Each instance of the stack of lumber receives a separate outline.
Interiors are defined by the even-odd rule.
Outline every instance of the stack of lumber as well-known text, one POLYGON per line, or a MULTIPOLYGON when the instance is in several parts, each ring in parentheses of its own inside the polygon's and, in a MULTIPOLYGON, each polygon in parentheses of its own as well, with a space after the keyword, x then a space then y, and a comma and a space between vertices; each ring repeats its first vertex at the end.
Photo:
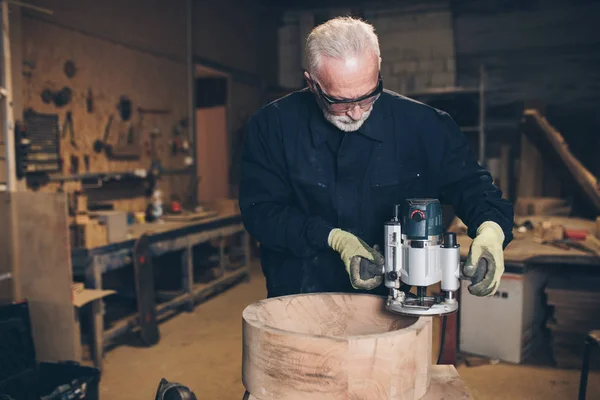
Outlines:
MULTIPOLYGON (((546 289, 547 301, 551 309, 550 317, 547 325, 551 332, 551 344, 554 358, 558 368, 581 368, 585 337, 591 330, 600 329, 600 277, 579 276, 567 277, 560 276, 550 280, 546 289)), ((600 357, 596 357, 591 360, 591 368, 600 369, 600 357)))
POLYGON ((571 212, 571 208, 567 200, 561 198, 547 197, 538 197, 532 196, 528 197, 520 196, 514 204, 514 209, 515 215, 522 216, 542 215, 568 216, 571 212))

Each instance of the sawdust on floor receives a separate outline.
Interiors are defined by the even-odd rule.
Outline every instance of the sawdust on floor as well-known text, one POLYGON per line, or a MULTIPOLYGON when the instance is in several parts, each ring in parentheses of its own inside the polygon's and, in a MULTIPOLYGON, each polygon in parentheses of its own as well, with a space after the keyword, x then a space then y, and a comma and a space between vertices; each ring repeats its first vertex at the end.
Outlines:
MULTIPOLYGON (((202 304, 197 305, 191 314, 184 311, 160 325, 161 339, 159 344, 150 348, 139 347, 134 340, 108 351, 105 357, 105 365, 100 386, 100 398, 114 400, 153 400, 161 378, 182 383, 190 387, 200 399, 241 400, 244 392, 241 380, 241 342, 242 311, 248 305, 266 296, 264 280, 258 266, 254 265, 250 283, 242 282, 202 304)), ((487 400, 522 399, 577 399, 579 380, 579 371, 520 365, 499 364, 474 367, 459 366, 458 370, 475 399, 487 400)), ((591 372, 588 385, 588 399, 600 398, 600 372, 591 372)))

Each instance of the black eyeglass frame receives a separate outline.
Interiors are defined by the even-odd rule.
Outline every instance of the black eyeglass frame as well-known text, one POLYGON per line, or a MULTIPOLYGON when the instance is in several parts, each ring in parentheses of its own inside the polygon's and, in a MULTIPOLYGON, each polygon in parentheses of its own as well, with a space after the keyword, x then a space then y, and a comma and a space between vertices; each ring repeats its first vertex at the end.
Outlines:
POLYGON ((336 104, 346 104, 357 103, 376 96, 380 95, 383 91, 383 83, 382 78, 380 73, 378 76, 378 84, 375 90, 370 93, 354 99, 339 99, 329 96, 325 94, 320 86, 316 81, 311 79, 312 82, 315 86, 320 96, 328 106, 332 106, 336 104))

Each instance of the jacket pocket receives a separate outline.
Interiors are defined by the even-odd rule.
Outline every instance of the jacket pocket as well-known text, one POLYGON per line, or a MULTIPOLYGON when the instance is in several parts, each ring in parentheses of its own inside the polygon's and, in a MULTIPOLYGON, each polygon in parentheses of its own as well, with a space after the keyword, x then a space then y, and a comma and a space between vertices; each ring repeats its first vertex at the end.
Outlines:
POLYGON ((372 175, 370 194, 369 210, 365 210, 364 215, 367 215, 372 222, 369 228, 378 234, 383 232, 383 224, 392 217, 393 213, 394 205, 403 203, 405 199, 423 197, 424 193, 422 182, 421 172, 413 170, 405 170, 400 172, 396 171, 381 171, 372 175))
POLYGON ((371 174, 371 187, 375 189, 378 188, 383 188, 397 186, 413 185, 419 182, 421 178, 421 172, 413 170, 391 171, 388 170, 384 171, 378 171, 371 174))
POLYGON ((292 175, 291 178, 293 189, 295 193, 294 200, 302 210, 310 215, 317 215, 324 216, 331 211, 331 190, 326 180, 315 177, 311 177, 292 175))
POLYGON ((328 185, 325 179, 321 179, 317 178, 298 175, 291 175, 291 177, 292 181, 296 182, 301 185, 309 186, 310 187, 312 186, 324 189, 328 189, 328 185))

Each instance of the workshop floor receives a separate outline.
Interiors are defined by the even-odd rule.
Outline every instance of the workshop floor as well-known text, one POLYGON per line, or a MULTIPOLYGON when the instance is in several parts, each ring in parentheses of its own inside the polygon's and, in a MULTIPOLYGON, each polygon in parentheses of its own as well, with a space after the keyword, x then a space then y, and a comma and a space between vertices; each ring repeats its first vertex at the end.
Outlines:
MULTIPOLYGON (((134 341, 108 351, 105 358, 105 367, 100 386, 100 398, 114 400, 153 400, 160 379, 164 377, 169 380, 182 383, 190 387, 200 399, 229 400, 241 400, 244 390, 241 381, 241 313, 245 306, 265 297, 264 280, 257 265, 252 270, 252 279, 250 283, 242 283, 196 307, 193 313, 181 313, 160 325, 161 342, 152 348, 137 347, 134 341)), ((461 366, 457 369, 476 399, 572 399, 577 398, 580 371, 500 364, 471 367, 461 366)), ((587 399, 600 398, 600 372, 590 373, 587 399)))

